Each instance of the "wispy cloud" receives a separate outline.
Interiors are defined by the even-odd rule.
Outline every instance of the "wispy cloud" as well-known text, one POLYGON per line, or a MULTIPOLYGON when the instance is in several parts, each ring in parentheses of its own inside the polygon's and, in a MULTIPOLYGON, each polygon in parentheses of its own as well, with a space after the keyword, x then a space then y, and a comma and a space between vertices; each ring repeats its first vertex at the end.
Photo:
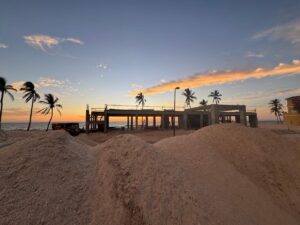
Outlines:
POLYGON ((24 36, 24 39, 26 43, 30 46, 41 50, 47 52, 47 50, 52 48, 64 42, 69 42, 82 45, 83 43, 80 39, 72 38, 63 38, 53 37, 46 35, 31 35, 27 36, 24 36))
POLYGON ((8 48, 8 45, 1 43, 0 44, 0 48, 8 48))
MULTIPOLYGON (((51 87, 64 87, 66 83, 67 82, 62 80, 58 80, 51 78, 42 77, 36 82, 34 82, 34 84, 36 88, 51 87)), ((16 81, 12 83, 12 85, 13 87, 19 90, 23 85, 26 82, 24 81, 16 81)))
POLYGON ((260 39, 277 40, 281 40, 289 42, 292 44, 295 44, 300 46, 300 19, 296 20, 288 23, 276 26, 258 33, 253 36, 254 39, 260 39))
POLYGON ((284 97, 284 98, 288 97, 292 95, 299 95, 300 93, 300 88, 294 88, 292 89, 279 90, 267 91, 258 91, 257 93, 249 95, 240 96, 236 96, 230 97, 230 99, 225 100, 226 104, 228 102, 232 103, 241 102, 246 102, 256 100, 260 100, 273 98, 280 97, 284 97))
POLYGON ((246 55, 247 57, 254 58, 262 58, 265 56, 263 54, 259 53, 248 52, 246 55))
POLYGON ((96 67, 96 68, 104 70, 108 69, 108 65, 102 64, 98 64, 96 67))
MULTIPOLYGON (((153 94, 161 92, 171 91, 178 86, 182 88, 203 87, 201 86, 217 85, 239 81, 243 81, 249 79, 259 79, 267 77, 276 76, 295 74, 300 73, 300 60, 293 60, 292 64, 286 64, 280 63, 275 67, 271 69, 263 68, 257 68, 253 70, 229 71, 225 71, 202 73, 196 74, 185 78, 165 83, 161 83, 157 85, 147 89, 143 90, 143 94, 153 94)), ((132 89, 131 95, 135 95, 136 91, 132 89)))

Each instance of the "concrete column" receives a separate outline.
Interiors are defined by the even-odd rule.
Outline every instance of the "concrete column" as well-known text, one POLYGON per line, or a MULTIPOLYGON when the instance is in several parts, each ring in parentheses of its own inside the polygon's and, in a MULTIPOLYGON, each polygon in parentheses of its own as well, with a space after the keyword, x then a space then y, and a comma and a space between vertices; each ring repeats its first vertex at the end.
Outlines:
POLYGON ((85 124, 86 128, 84 129, 86 129, 86 133, 89 133, 90 125, 90 117, 89 108, 87 108, 86 111, 86 126, 85 124))
POLYGON ((222 123, 225 123, 225 116, 224 115, 220 116, 222 117, 222 121, 221 119, 222 123))
POLYGON ((247 126, 246 113, 246 107, 244 106, 240 106, 240 111, 239 109, 240 117, 240 123, 245 125, 246 126, 247 126))
POLYGON ((104 117, 104 132, 106 133, 108 130, 109 125, 109 121, 107 120, 109 120, 109 116, 108 116, 107 112, 105 112, 104 117))
POLYGON ((129 129, 129 116, 127 116, 127 129, 129 129))
POLYGON ((133 116, 130 116, 131 118, 130 124, 131 122, 130 126, 130 129, 133 130, 133 116))
POLYGON ((138 116, 136 115, 135 120, 136 118, 135 124, 136 122, 136 129, 138 129, 138 116))
POLYGON ((202 128, 204 126, 203 115, 201 112, 200 117, 200 128, 202 128))
POLYGON ((211 124, 216 124, 219 120, 219 115, 216 105, 212 105, 211 110, 211 124))
POLYGON ((153 126, 155 129, 156 125, 156 116, 153 116, 153 126))
POLYGON ((146 129, 148 126, 148 116, 146 116, 146 120, 145 125, 146 129))
POLYGON ((189 128, 188 125, 188 116, 187 112, 184 112, 183 117, 183 127, 184 129, 188 129, 189 128))

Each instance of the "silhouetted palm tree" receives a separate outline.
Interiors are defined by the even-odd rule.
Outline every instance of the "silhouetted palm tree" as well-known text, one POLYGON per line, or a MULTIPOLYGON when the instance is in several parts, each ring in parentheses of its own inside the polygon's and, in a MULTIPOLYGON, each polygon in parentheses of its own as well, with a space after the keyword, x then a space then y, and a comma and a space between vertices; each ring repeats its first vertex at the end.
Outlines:
POLYGON ((48 115, 51 111, 51 116, 49 121, 47 127, 46 131, 48 131, 50 123, 51 123, 53 116, 53 110, 55 107, 60 115, 61 115, 61 113, 60 109, 62 109, 62 105, 60 104, 58 104, 59 99, 51 94, 45 94, 45 101, 39 101, 39 103, 45 104, 48 106, 38 111, 38 113, 40 113, 44 115, 48 115))
POLYGON ((193 101, 197 99, 197 97, 195 95, 195 91, 194 93, 191 89, 187 88, 187 90, 186 88, 182 94, 186 97, 185 102, 187 106, 187 107, 191 108, 191 102, 195 102, 193 101))
POLYGON ((29 122, 28 124, 27 131, 31 130, 30 129, 32 118, 33 106, 35 102, 39 99, 40 99, 40 95, 36 92, 35 87, 33 83, 29 81, 28 81, 26 82, 25 82, 20 90, 21 91, 25 92, 24 93, 23 100, 24 98, 26 103, 28 103, 31 99, 31 106, 29 122))
POLYGON ((283 114, 283 105, 281 103, 279 99, 274 99, 269 102, 269 104, 271 113, 274 113, 278 122, 281 122, 281 117, 283 114))
POLYGON ((141 92, 137 94, 135 98, 136 98, 136 103, 138 103, 138 105, 142 105, 142 110, 146 102, 146 100, 142 92, 141 92))
POLYGON ((1 102, 0 115, 0 130, 1 128, 2 116, 4 100, 4 94, 8 94, 11 98, 13 102, 14 99, 14 97, 10 92, 10 90, 14 91, 18 91, 15 89, 14 89, 12 85, 7 85, 6 83, 6 79, 2 77, 0 77, 0 88, 1 96, 1 100, 0 104, 1 102))
POLYGON ((214 101, 217 105, 221 99, 220 96, 221 98, 222 94, 220 94, 218 90, 214 90, 216 91, 211 92, 209 96, 207 97, 212 97, 213 99, 213 103, 214 101))
MULTIPOLYGON (((207 106, 208 101, 204 99, 201 99, 203 100, 199 102, 200 105, 205 106, 207 106)), ((205 107, 204 107, 204 111, 206 111, 205 107)))
MULTIPOLYGON (((137 94, 135 98, 136 98, 136 104, 137 102, 139 106, 140 104, 142 107, 142 111, 143 109, 143 108, 146 102, 146 100, 142 92, 141 92, 137 94)), ((143 115, 142 117, 142 127, 144 126, 143 115)))
POLYGON ((203 106, 207 106, 208 101, 205 100, 205 99, 201 99, 203 100, 198 103, 203 106))

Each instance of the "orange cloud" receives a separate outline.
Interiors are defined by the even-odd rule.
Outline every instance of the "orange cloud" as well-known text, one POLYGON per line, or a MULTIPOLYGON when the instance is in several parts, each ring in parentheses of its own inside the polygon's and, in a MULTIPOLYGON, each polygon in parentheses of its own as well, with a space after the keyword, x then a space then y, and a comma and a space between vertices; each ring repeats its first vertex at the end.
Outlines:
MULTIPOLYGON (((143 90, 143 94, 153 94, 163 92, 171 91, 178 86, 182 88, 187 88, 198 87, 223 84, 237 81, 241 81, 253 78, 254 79, 259 79, 272 76, 277 76, 293 74, 300 73, 300 60, 293 60, 292 64, 286 64, 280 63, 275 67, 271 69, 257 68, 253 70, 245 71, 231 71, 227 72, 225 71, 205 73, 196 74, 183 79, 178 80, 160 84, 147 89, 143 90)), ((134 90, 129 94, 133 95, 137 94, 136 90, 134 90)))

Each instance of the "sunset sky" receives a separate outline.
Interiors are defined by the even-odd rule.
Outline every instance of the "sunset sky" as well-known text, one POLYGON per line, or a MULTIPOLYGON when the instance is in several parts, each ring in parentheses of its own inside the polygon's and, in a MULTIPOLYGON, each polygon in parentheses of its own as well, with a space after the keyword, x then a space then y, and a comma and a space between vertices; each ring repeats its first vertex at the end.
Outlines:
MULTIPOLYGON (((31 81, 35 83, 40 94, 51 93, 58 97, 64 108, 62 116, 55 115, 54 121, 84 121, 86 103, 93 107, 102 107, 106 104, 136 105, 134 95, 137 91, 143 91, 147 100, 146 105, 155 106, 172 106, 174 87, 179 86, 183 89, 188 87, 195 91, 198 100, 191 105, 196 107, 203 98, 213 102, 207 97, 212 90, 219 90, 222 95, 221 104, 244 104, 251 109, 257 109, 259 120, 267 120, 276 118, 269 113, 268 105, 269 99, 279 98, 286 105, 285 98, 300 94, 300 0, 244 1, 168 0, 87 1, 65 0, 40 1, 3 0, 0 4, 0 75, 17 88, 25 81, 31 81)), ((28 120, 30 105, 25 103, 19 90, 13 102, 5 95, 3 120, 7 122, 19 122, 28 120)), ((34 114, 33 121, 47 121, 48 117, 34 114)), ((179 90, 177 104, 183 107, 185 99, 179 90)), ((41 104, 35 104, 35 111, 41 108, 41 104)))

